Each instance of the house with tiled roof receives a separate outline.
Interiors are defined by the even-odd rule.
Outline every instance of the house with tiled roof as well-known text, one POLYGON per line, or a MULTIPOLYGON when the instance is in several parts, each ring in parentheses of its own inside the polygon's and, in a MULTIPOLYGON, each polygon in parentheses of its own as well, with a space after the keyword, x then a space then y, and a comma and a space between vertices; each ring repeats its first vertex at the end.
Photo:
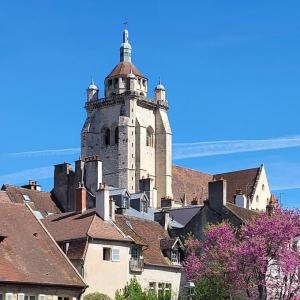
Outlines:
POLYGON ((80 275, 43 225, 35 216, 29 205, 25 203, 12 203, 7 195, 5 202, 3 201, 5 192, 2 191, 0 205, 0 299, 11 300, 17 299, 20 300, 74 300, 80 298, 86 287, 85 283, 80 275))
POLYGON ((267 205, 271 198, 271 193, 264 165, 262 165, 256 168, 246 169, 211 175, 187 168, 177 166, 173 166, 173 179, 172 183, 175 207, 194 204, 203 205, 204 201, 208 199, 208 190, 209 182, 214 180, 225 179, 227 182, 227 201, 229 202, 245 208, 257 210, 265 210, 267 205))
MULTIPOLYGON (((4 184, 1 189, 7 196, 10 202, 15 203, 26 203, 30 206, 32 210, 44 216, 54 213, 60 213, 61 211, 57 205, 54 197, 52 193, 48 192, 43 192, 37 184, 37 182, 29 180, 28 184, 21 187, 15 186, 8 184, 4 184)), ((0 200, 1 203, 1 197, 0 200)))
POLYGON ((216 179, 208 183, 208 199, 204 201, 203 205, 195 207, 192 211, 188 211, 193 207, 177 208, 169 209, 171 208, 162 209, 157 215, 157 221, 162 215, 167 215, 176 220, 179 226, 170 223, 168 227, 172 237, 181 237, 182 239, 186 238, 190 233, 196 238, 201 240, 205 237, 203 231, 206 226, 210 224, 216 224, 226 220, 234 226, 238 227, 244 223, 253 219, 259 216, 259 211, 240 206, 237 205, 228 200, 228 187, 227 180, 223 179, 216 179))
POLYGON ((152 220, 135 217, 123 214, 115 214, 115 200, 110 194, 109 186, 102 185, 96 192, 96 208, 86 209, 87 195, 86 188, 82 186, 76 189, 75 211, 66 213, 49 215, 42 220, 43 223, 83 277, 88 285, 86 293, 96 292, 98 291, 106 294, 113 298, 117 289, 123 288, 134 275, 145 289, 169 289, 173 291, 175 298, 179 292, 182 282, 182 270, 179 257, 183 258, 183 246, 180 241, 171 239, 167 231, 158 223, 152 220), (171 243, 167 243, 170 239, 171 243))

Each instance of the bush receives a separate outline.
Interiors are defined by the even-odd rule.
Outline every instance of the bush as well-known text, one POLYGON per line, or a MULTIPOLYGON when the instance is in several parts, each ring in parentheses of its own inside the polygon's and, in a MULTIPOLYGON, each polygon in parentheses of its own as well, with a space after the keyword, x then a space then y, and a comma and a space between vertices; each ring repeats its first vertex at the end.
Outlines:
POLYGON ((108 296, 104 294, 97 292, 93 293, 91 293, 84 296, 84 300, 110 300, 112 299, 108 296))
POLYGON ((157 295, 151 291, 148 290, 144 291, 143 290, 141 286, 138 282, 136 278, 132 278, 123 289, 117 291, 115 297, 116 300, 170 300, 171 298, 171 292, 169 291, 160 291, 157 295))

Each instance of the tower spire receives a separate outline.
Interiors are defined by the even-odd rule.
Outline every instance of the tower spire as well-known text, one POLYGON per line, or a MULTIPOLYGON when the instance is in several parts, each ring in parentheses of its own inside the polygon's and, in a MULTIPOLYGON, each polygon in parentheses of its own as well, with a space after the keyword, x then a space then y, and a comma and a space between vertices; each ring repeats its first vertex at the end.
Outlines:
POLYGON ((127 28, 128 22, 126 21, 125 23, 124 21, 123 39, 120 49, 120 62, 124 62, 123 61, 127 62, 131 62, 131 46, 129 42, 129 33, 127 28))

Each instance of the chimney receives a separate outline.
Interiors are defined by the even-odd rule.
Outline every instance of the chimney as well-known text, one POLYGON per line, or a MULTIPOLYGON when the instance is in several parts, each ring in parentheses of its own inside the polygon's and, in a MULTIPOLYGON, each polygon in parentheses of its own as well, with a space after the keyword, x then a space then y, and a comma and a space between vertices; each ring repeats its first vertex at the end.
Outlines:
POLYGON ((173 199, 168 197, 163 197, 165 198, 161 198, 161 208, 172 208, 174 205, 174 201, 173 199))
POLYGON ((154 221, 158 222, 165 230, 169 230, 168 229, 171 219, 169 213, 170 212, 165 211, 162 211, 154 213, 154 221))
POLYGON ((109 215, 112 221, 115 221, 115 201, 113 197, 110 197, 109 202, 109 215))
POLYGON ((223 179, 222 179, 210 182, 209 183, 209 189, 208 202, 210 207, 218 212, 220 212, 222 209, 226 204, 227 181, 223 179))
POLYGON ((99 216, 104 220, 106 221, 110 219, 110 201, 109 192, 108 188, 106 184, 101 184, 100 183, 99 188, 96 193, 96 211, 99 216))
POLYGON ((85 179, 85 185, 89 190, 91 192, 96 195, 96 192, 99 186, 102 182, 102 163, 100 160, 98 156, 92 156, 84 159, 85 161, 84 169, 85 179))
POLYGON ((75 193, 75 208, 76 212, 82 212, 86 211, 86 190, 84 186, 80 184, 78 188, 76 188, 75 193))
POLYGON ((37 181, 29 180, 27 185, 24 185, 21 187, 31 190, 41 191, 41 186, 39 185, 37 181))
POLYGON ((192 201, 191 200, 191 205, 198 205, 198 197, 194 197, 192 201))
POLYGON ((247 208, 247 198, 245 194, 243 193, 241 189, 237 189, 236 191, 235 200, 235 205, 243 208, 247 208))

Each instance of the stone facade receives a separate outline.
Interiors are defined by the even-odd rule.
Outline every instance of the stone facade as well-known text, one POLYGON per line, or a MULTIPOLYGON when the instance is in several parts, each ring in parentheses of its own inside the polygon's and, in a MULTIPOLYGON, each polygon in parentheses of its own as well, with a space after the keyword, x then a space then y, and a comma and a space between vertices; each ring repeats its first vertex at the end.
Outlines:
POLYGON ((92 82, 87 91, 87 101, 85 107, 88 114, 81 133, 81 157, 98 156, 103 164, 103 181, 107 184, 126 189, 131 193, 140 192, 140 180, 150 178, 150 187, 149 196, 151 206, 155 207, 160 206, 160 198, 172 197, 172 133, 167 114, 168 103, 165 97, 165 89, 161 83, 155 89, 155 100, 147 97, 147 78, 139 72, 131 62, 131 47, 128 41, 128 32, 125 28, 120 51, 120 62, 105 79, 105 97, 99 100, 98 89, 92 82))

